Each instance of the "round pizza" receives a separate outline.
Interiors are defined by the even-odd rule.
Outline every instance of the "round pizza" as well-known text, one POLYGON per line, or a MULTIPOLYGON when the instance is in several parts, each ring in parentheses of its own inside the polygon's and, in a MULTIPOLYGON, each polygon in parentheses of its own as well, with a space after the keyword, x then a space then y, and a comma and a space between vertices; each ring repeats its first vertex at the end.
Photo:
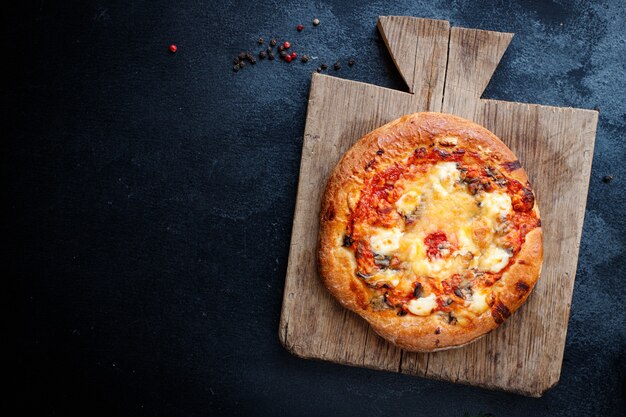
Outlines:
POLYGON ((401 348, 412 351, 434 351, 465 345, 502 324, 525 301, 539 277, 543 256, 541 221, 534 193, 520 162, 509 148, 487 129, 465 119, 442 113, 417 113, 402 117, 364 136, 344 155, 329 179, 322 203, 318 258, 320 271, 326 286, 342 305, 366 319, 378 334, 401 348))

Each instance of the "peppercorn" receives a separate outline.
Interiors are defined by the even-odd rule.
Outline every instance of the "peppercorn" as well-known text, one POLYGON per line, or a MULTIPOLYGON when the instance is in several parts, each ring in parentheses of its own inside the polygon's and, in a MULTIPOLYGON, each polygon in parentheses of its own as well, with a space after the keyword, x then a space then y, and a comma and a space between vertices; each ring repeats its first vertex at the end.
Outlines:
POLYGON ((177 46, 175 44, 171 44, 169 47, 169 51, 172 53, 176 53, 177 51, 177 46))
POLYGON ((608 183, 612 181, 613 180, 613 176, 611 175, 607 175, 603 177, 602 180, 604 183, 608 183))
POLYGON ((256 60, 254 57, 250 57, 252 58, 249 60, 252 65, 255 65, 257 61, 256 60))
POLYGON ((291 55, 290 55, 292 59, 296 59, 297 58, 297 54, 296 52, 292 52, 291 55))
POLYGON ((307 63, 309 59, 308 55, 304 54, 301 58, 301 60, 303 63, 307 63))
POLYGON ((251 53, 247 52, 249 53, 246 53, 245 59, 249 61, 249 62, 253 62, 251 61, 255 59, 254 58, 251 53))
POLYGON ((297 27, 297 31, 300 32, 303 30, 304 26, 301 24, 300 23, 297 27))
POLYGON ((263 51, 259 52, 259 58, 261 59, 265 59, 267 57, 267 53, 266 51, 263 51))
POLYGON ((244 52, 240 52, 238 55, 239 60, 243 60, 246 59, 246 53, 244 52))
POLYGON ((341 69, 341 65, 339 61, 337 61, 333 66, 334 70, 337 71, 341 69))
POLYGON ((258 44, 262 45, 264 43, 264 39, 263 37, 259 37, 258 42, 258 44))
POLYGON ((246 61, 241 60, 243 61, 240 61, 238 65, 239 65, 240 68, 242 68, 246 65, 245 62, 246 61))
POLYGON ((283 45, 285 49, 289 49, 291 45, 289 41, 285 41, 283 44, 283 45))
POLYGON ((285 47, 283 45, 279 45, 277 49, 278 49, 279 53, 280 52, 284 51, 285 47))
POLYGON ((272 47, 276 46, 277 42, 277 40, 275 39, 271 39, 270 42, 270 46, 272 47))
POLYGON ((238 57, 237 57, 233 60, 233 64, 237 65, 237 63, 238 65, 240 61, 238 57))
POLYGON ((320 67, 322 70, 326 70, 328 67, 328 65, 324 63, 323 64, 322 63, 320 67))
POLYGON ((286 51, 285 52, 284 50, 280 52, 280 54, 281 58, 285 58, 288 55, 286 51))
POLYGON ((314 26, 318 26, 320 24, 320 20, 316 18, 315 18, 312 23, 313 23, 314 26))
POLYGON ((240 67, 238 66, 240 65, 234 65, 233 67, 233 71, 236 72, 238 72, 240 67))
POLYGON ((320 67, 319 67, 315 70, 319 73, 323 72, 322 71, 322 68, 320 67))
POLYGON ((272 61, 273 59, 274 61, 275 57, 273 53, 269 53, 268 55, 268 59, 272 61))
POLYGON ((351 67, 355 64, 355 60, 352 58, 351 57, 348 61, 348 65, 351 67))
POLYGON ((291 55, 286 55, 284 58, 285 61, 289 63, 290 61, 291 63, 292 59, 291 55))
POLYGON ((273 52, 273 49, 270 47, 269 46, 266 50, 267 53, 269 54, 273 52))

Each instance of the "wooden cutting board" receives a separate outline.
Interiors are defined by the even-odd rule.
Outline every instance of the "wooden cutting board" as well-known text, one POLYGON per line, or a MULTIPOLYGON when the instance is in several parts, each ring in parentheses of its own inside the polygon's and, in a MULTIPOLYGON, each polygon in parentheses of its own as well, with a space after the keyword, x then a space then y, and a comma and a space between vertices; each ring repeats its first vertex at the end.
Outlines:
POLYGON ((481 95, 514 34, 453 27, 446 21, 396 16, 379 17, 378 27, 395 63, 410 89, 407 93, 319 74, 312 75, 297 197, 279 333, 280 341, 294 355, 344 364, 397 372, 509 391, 531 396, 540 396, 559 381, 592 160, 598 113, 594 111, 481 99, 481 95), (320 201, 328 176, 345 151, 364 134, 403 115, 420 111, 432 111, 456 114, 485 126, 503 140, 521 160, 535 189, 542 216, 545 258, 541 277, 528 301, 502 326, 476 342, 460 349, 424 354, 402 351, 375 334, 363 319, 341 307, 323 286, 316 267, 316 252, 320 201))

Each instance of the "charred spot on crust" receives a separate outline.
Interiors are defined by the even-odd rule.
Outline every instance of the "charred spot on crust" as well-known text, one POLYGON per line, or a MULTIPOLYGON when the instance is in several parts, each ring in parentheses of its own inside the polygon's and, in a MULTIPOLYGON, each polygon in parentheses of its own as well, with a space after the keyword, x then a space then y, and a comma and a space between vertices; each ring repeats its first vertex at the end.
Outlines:
POLYGON ((511 172, 521 168, 521 164, 519 160, 514 160, 516 161, 506 162, 501 165, 509 172, 511 172))
POLYGON ((498 301, 493 306, 491 310, 492 314, 492 316, 497 324, 500 324, 504 322, 511 314, 510 310, 505 306, 502 302, 498 301))
POLYGON ((512 205, 515 211, 522 212, 528 212, 532 210, 534 206, 534 202, 535 200, 533 192, 528 188, 524 187, 513 197, 512 201, 512 205))
POLYGON ((343 240, 343 244, 342 242, 343 247, 351 247, 354 242, 354 241, 350 235, 349 234, 345 234, 343 240))
POLYGON ((438 346, 440 345, 440 341, 441 340, 437 339, 435 341, 435 346, 439 347, 438 346))
POLYGON ((364 170, 367 171, 369 170, 375 165, 376 161, 375 159, 372 159, 365 165, 364 170))
POLYGON ((441 328, 439 327, 437 327, 434 332, 434 334, 440 334, 441 332, 441 328))
POLYGON ((529 291, 530 287, 529 285, 522 281, 518 281, 515 285, 515 288, 518 293, 520 298, 524 295, 529 291))
POLYGON ((404 310, 400 309, 397 313, 397 315, 401 317, 407 315, 407 312, 404 310))
POLYGON ((423 158, 427 156, 427 152, 426 148, 422 147, 417 149, 414 151, 414 156, 417 158, 423 158))
POLYGON ((537 227, 541 227, 541 219, 537 219, 537 227))
POLYGON ((333 221, 335 218, 335 213, 334 206, 331 202, 330 204, 326 211, 324 215, 324 219, 328 221, 333 221))
POLYGON ((376 153, 376 154, 380 156, 381 155, 383 155, 384 151, 383 149, 378 149, 376 153))

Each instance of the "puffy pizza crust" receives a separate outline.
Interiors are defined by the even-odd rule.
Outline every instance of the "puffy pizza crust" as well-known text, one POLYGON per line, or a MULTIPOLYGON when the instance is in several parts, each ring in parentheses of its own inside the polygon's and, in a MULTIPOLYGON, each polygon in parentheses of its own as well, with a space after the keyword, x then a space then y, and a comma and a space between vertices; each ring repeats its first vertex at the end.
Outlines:
MULTIPOLYGON (((356 263, 353 253, 341 245, 351 210, 357 203, 365 179, 369 174, 366 169, 375 164, 385 165, 403 160, 417 148, 434 145, 442 147, 455 145, 464 150, 477 152, 500 164, 511 163, 514 168, 518 166, 517 159, 513 152, 492 133, 483 127, 467 120, 448 114, 424 112, 408 115, 387 124, 365 135, 343 156, 330 177, 322 200, 318 258, 319 269, 325 285, 343 306, 355 312, 368 321, 376 333, 403 349, 411 351, 429 352, 462 346, 484 335, 498 326, 524 303, 539 277, 543 258, 542 232, 540 226, 530 231, 515 258, 515 262, 492 287, 496 302, 469 325, 448 324, 433 314, 424 317, 412 315, 398 316, 395 310, 374 311, 369 304, 369 292, 365 283, 354 274, 356 263)), ((506 175, 526 185, 528 178, 523 168, 517 168, 506 175)), ((533 209, 539 219, 539 213, 536 201, 533 209)))

